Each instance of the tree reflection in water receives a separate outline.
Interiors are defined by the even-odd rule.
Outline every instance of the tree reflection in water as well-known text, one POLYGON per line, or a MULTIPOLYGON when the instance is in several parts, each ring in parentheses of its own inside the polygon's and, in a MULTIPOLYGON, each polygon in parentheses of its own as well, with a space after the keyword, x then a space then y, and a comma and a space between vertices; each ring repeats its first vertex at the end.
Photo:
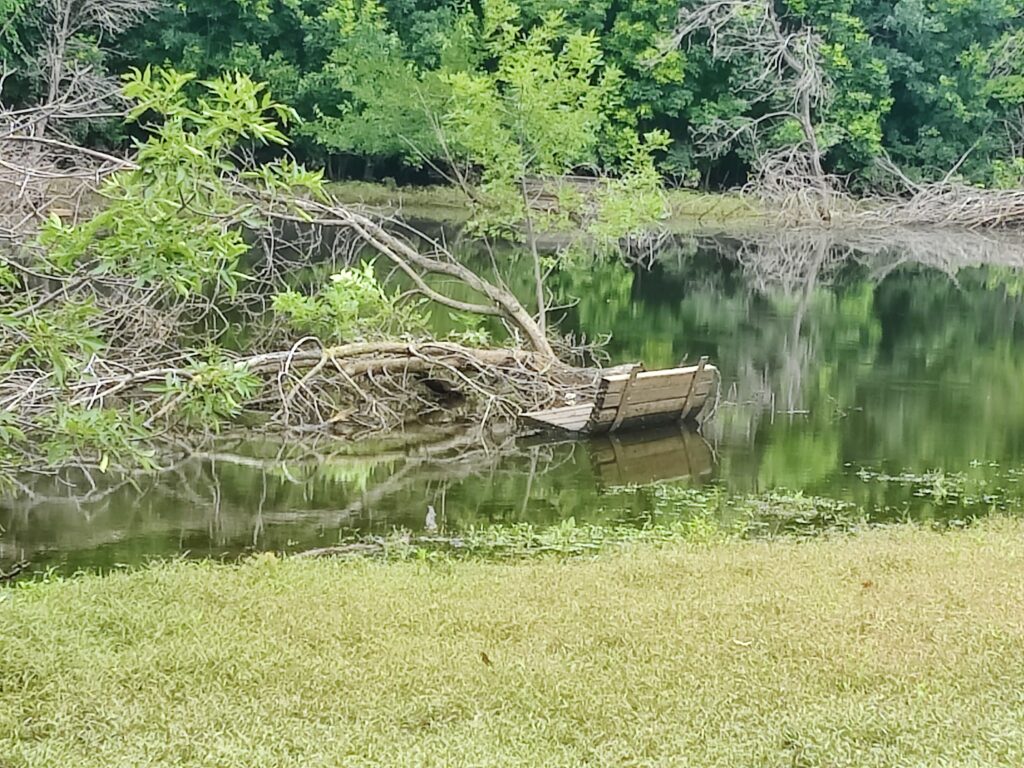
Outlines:
MULTIPOLYGON (((222 441, 214 450, 153 476, 87 478, 79 469, 57 477, 34 477, 0 503, 0 566, 26 557, 75 567, 105 567, 188 551, 195 555, 232 556, 252 548, 297 549, 329 545, 347 534, 422 527, 428 504, 436 507, 438 524, 449 532, 500 523, 551 524, 568 517, 594 522, 643 520, 651 497, 642 490, 652 481, 682 487, 711 481, 729 492, 750 493, 780 488, 847 500, 889 516, 966 515, 965 510, 941 509, 906 482, 877 479, 908 473, 961 473, 1014 494, 1024 454, 1024 246, 1010 237, 929 231, 875 233, 802 232, 671 238, 645 267, 604 258, 558 272, 551 282, 554 303, 565 305, 563 329, 591 338, 611 333, 606 352, 613 363, 641 360, 653 368, 708 354, 723 372, 723 402, 705 432, 708 458, 678 434, 645 444, 553 443, 439 433, 414 446, 284 446, 272 443, 222 441), (637 494, 610 493, 611 487, 637 483, 637 494), (874 471, 870 483, 859 469, 874 471)), ((493 253, 513 291, 523 288, 513 251, 493 253)), ((467 256, 493 263, 491 254, 463 241, 467 256)))

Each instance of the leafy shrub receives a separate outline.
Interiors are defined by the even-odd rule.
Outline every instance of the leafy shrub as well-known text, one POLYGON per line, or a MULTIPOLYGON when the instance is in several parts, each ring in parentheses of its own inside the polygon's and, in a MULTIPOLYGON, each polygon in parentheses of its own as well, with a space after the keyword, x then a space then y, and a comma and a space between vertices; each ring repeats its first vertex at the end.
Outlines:
POLYGON ((44 446, 48 462, 55 466, 77 457, 93 457, 98 461, 100 470, 105 471, 111 462, 151 469, 155 467, 153 451, 145 444, 152 436, 141 413, 128 409, 93 408, 68 404, 59 404, 54 412, 41 421, 40 425, 49 431, 50 435, 44 446))
POLYGON ((247 370, 230 362, 213 359, 195 363, 189 366, 185 375, 169 374, 163 383, 152 389, 162 393, 165 403, 160 412, 181 418, 187 425, 217 431, 222 422, 237 417, 242 411, 245 403, 256 397, 264 385, 261 379, 247 370))
POLYGON ((0 316, 0 323, 16 329, 20 341, 10 352, 0 371, 11 371, 23 366, 35 366, 52 373, 57 384, 63 384, 84 369, 91 357, 103 349, 104 343, 90 324, 98 312, 90 301, 74 302, 68 301, 54 309, 38 309, 20 318, 9 316, 0 316))
POLYGON ((414 331, 423 327, 423 318, 411 307, 402 304, 400 294, 389 296, 376 278, 372 262, 365 262, 358 267, 346 268, 331 276, 330 283, 314 295, 308 296, 296 291, 281 292, 274 297, 273 308, 287 318, 291 326, 301 332, 313 334, 325 341, 337 342, 380 337, 414 331))
MULTIPOLYGON (((183 297, 217 284, 234 294, 239 279, 238 262, 247 249, 240 224, 256 214, 234 196, 229 186, 238 171, 232 149, 241 142, 281 145, 287 142, 277 122, 285 123, 293 114, 292 110, 272 100, 263 85, 240 73, 201 83, 205 93, 195 104, 185 92, 195 75, 150 68, 135 71, 126 78, 124 95, 133 102, 128 121, 140 122, 158 113, 161 123, 148 126, 150 137, 139 145, 135 169, 114 174, 100 190, 107 204, 87 222, 67 226, 56 216, 50 216, 39 237, 52 263, 67 271, 88 262, 94 262, 93 272, 133 277, 142 286, 167 284, 183 297)), ((271 164, 284 177, 300 176, 304 182, 313 183, 318 178, 291 164, 271 164)), ((258 179, 267 185, 276 180, 273 171, 265 168, 258 179)))

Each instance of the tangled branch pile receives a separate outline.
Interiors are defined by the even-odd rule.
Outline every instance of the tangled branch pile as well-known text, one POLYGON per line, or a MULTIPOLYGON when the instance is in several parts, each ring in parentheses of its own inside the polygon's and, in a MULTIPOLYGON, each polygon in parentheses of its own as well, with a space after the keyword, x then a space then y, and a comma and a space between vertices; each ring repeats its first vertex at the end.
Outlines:
MULTIPOLYGON (((184 93, 192 78, 174 72, 135 72, 124 89, 133 105, 128 118, 144 125, 150 136, 130 160, 88 151, 88 184, 77 157, 66 172, 57 158, 23 154, 2 187, 8 252, 0 255, 0 351, 5 359, 0 380, 0 463, 22 469, 69 461, 153 463, 155 442, 170 432, 200 438, 246 416, 281 429, 353 432, 394 429, 415 420, 471 418, 479 424, 557 402, 593 377, 560 362, 537 320, 499 280, 485 279, 459 262, 442 244, 420 237, 415 247, 408 232, 330 199, 319 177, 285 158, 264 165, 255 161, 256 148, 286 143, 277 125, 292 115, 244 75, 203 84, 208 93, 194 109, 184 93), (469 318, 466 329, 438 341, 427 330, 422 303, 439 304, 469 318), (77 205, 64 211, 53 204, 53 189, 75 182, 77 205), (506 329, 510 343, 495 348, 477 320, 488 318, 506 329), (360 257, 366 249, 378 255, 377 269, 360 257)), ((0 130, 0 149, 27 144, 48 151, 79 152, 70 142, 20 135, 10 119, 0 130)))
POLYGON ((899 226, 940 226, 973 229, 987 229, 1024 227, 1024 189, 989 189, 974 187, 962 183, 942 182, 916 187, 909 197, 895 201, 878 213, 862 214, 862 218, 880 218, 885 224, 899 226))

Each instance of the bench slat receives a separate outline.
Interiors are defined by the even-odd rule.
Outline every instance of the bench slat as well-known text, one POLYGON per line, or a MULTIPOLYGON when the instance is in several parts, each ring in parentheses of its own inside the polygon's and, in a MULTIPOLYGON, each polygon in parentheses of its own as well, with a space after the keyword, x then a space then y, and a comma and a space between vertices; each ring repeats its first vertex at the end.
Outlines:
MULTIPOLYGON (((684 392, 683 395, 670 399, 644 403, 627 403, 622 409, 622 420, 658 414, 674 415, 681 418, 683 406, 687 404, 687 399, 684 392)), ((614 421, 619 410, 618 406, 604 408, 600 411, 595 413, 595 422, 603 424, 610 423, 614 421)), ((689 408, 693 408, 703 404, 711 390, 695 390, 690 396, 689 408)))
POLYGON ((582 431, 588 422, 594 407, 592 403, 586 403, 580 405, 563 407, 540 411, 536 411, 523 414, 522 418, 538 426, 555 427, 571 431, 582 431))
MULTIPOLYGON (((639 372, 636 378, 635 385, 656 388, 663 383, 668 387, 676 385, 678 380, 689 381, 689 377, 695 374, 714 374, 718 371, 713 365, 707 365, 701 370, 699 365, 678 368, 639 372)), ((608 399, 622 392, 629 377, 629 373, 616 373, 603 376, 601 380, 600 389, 608 399)))
MULTIPOLYGON (((715 380, 715 373, 706 369, 699 375, 688 374, 668 379, 657 380, 643 385, 638 379, 628 392, 627 402, 631 404, 651 402, 683 396, 689 391, 692 382, 694 393, 712 388, 715 380)), ((602 407, 613 407, 618 405, 622 398, 622 393, 606 394, 602 403, 602 407)))
MULTIPOLYGON (((641 382, 645 382, 680 375, 697 373, 700 365, 693 365, 675 368, 645 371, 638 373, 637 380, 641 382)), ((621 386, 629 377, 629 372, 609 374, 601 378, 603 382, 607 382, 609 392, 621 390, 621 386)), ((703 368, 706 371, 715 369, 713 365, 707 365, 703 368)))
MULTIPOLYGON (((617 430, 626 416, 625 410, 624 406, 628 403, 636 382, 636 379, 641 370, 638 366, 630 372, 629 377, 626 382, 620 398, 620 402, 611 427, 611 431, 617 430)), ((602 401, 601 407, 605 406, 606 402, 602 401)), ((595 405, 595 413, 597 407, 595 405)))

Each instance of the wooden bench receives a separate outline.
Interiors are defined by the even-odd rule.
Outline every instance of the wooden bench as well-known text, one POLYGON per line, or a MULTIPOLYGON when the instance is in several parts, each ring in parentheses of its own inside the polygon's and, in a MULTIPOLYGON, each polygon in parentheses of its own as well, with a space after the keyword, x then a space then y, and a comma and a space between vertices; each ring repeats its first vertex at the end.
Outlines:
POLYGON ((602 377, 594 400, 574 405, 524 413, 521 417, 523 421, 533 426, 579 433, 600 434, 670 422, 696 422, 711 397, 716 393, 719 379, 717 368, 707 363, 707 358, 701 358, 697 365, 685 367, 644 372, 642 366, 636 366, 628 373, 613 374, 602 377))

